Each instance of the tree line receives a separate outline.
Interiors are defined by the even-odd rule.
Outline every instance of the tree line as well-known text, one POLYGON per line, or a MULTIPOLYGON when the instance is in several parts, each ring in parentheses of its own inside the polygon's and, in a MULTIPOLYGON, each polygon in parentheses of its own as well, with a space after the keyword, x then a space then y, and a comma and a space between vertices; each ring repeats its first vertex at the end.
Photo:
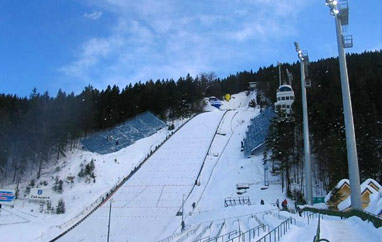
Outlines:
MULTIPOLYGON (((203 73, 195 77, 188 75, 177 80, 168 79, 131 84, 121 89, 117 86, 108 86, 103 91, 88 85, 80 94, 66 93, 60 90, 53 98, 46 92, 40 95, 35 88, 27 99, 13 95, 0 94, 0 172, 7 173, 7 178, 16 182, 29 172, 39 178, 43 167, 54 166, 57 160, 78 145, 80 139, 95 132, 112 127, 142 112, 151 111, 164 120, 171 120, 202 111, 204 97, 212 96, 221 97, 227 93, 234 94, 248 89, 248 82, 257 81, 258 102, 261 106, 273 104, 276 100, 276 90, 278 86, 278 67, 273 65, 266 67, 262 67, 255 71, 243 71, 221 79, 216 77, 213 73, 203 73)), ((338 60, 333 58, 312 62, 309 67, 309 76, 312 81, 312 87, 307 92, 312 159, 317 167, 317 179, 324 182, 325 189, 329 189, 339 180, 347 176, 347 166, 338 60)), ((381 85, 382 75, 382 53, 378 51, 353 54, 347 56, 357 142, 357 147, 362 179, 370 177, 382 182, 382 164, 381 160, 382 140, 382 103, 381 99, 382 89, 381 85)), ((275 172, 279 172, 285 179, 285 187, 290 189, 290 183, 304 184, 300 174, 303 168, 302 161, 303 153, 300 74, 298 63, 282 64, 283 79, 287 78, 285 71, 287 67, 295 79, 292 84, 295 94, 295 101, 293 107, 293 122, 275 120, 272 124, 265 151, 273 151, 266 154, 265 160, 281 162, 281 166, 273 167, 275 172)))
POLYGON ((154 81, 150 80, 144 83, 139 82, 134 84, 130 84, 121 90, 118 86, 108 86, 103 90, 99 90, 89 85, 78 95, 71 93, 67 94, 60 89, 54 98, 47 93, 40 94, 37 89, 33 89, 29 97, 22 98, 15 95, 0 94, 0 171, 2 179, 7 179, 14 183, 20 181, 24 175, 35 176, 38 180, 44 167, 54 166, 59 158, 77 146, 80 139, 98 131, 112 127, 146 111, 150 111, 157 115, 164 120, 173 120, 180 117, 186 117, 202 111, 204 95, 211 95, 221 96, 226 93, 240 92, 247 86, 250 76, 244 72, 221 80, 212 73, 202 73, 194 78, 189 75, 180 78, 176 81, 172 79, 154 81))

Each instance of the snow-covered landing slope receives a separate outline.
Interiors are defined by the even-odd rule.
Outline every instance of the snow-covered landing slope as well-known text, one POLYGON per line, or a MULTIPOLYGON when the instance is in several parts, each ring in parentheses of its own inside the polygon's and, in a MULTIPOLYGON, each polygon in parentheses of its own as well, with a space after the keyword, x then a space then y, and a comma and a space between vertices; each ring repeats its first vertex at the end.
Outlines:
MULTIPOLYGON (((35 181, 36 185, 43 181, 48 181, 48 186, 38 185, 50 193, 52 203, 55 207, 59 199, 64 199, 66 207, 66 213, 60 215, 40 213, 39 202, 30 202, 27 195, 24 199, 24 192, 27 184, 20 183, 20 199, 15 200, 14 208, 3 206, 0 227, 0 232, 2 235, 2 241, 20 242, 29 241, 46 241, 54 237, 73 224, 71 222, 74 217, 82 213, 87 214, 90 210, 85 209, 93 206, 96 199, 110 190, 120 180, 129 174, 132 169, 145 159, 148 154, 164 141, 171 131, 164 128, 152 136, 139 140, 132 145, 121 150, 110 154, 102 155, 79 149, 74 150, 58 161, 56 166, 52 166, 44 169, 40 179, 35 181), (84 178, 81 179, 77 176, 81 168, 79 164, 88 164, 90 160, 94 160, 95 168, 96 183, 86 183, 84 178), (52 188, 56 175, 65 181, 63 185, 63 193, 52 192, 52 188), (66 177, 75 176, 73 183, 67 182, 66 177), (69 224, 69 226, 61 226, 64 224, 69 224), (18 232, 23 230, 23 234, 18 232)), ((7 188, 14 189, 16 185, 7 188)), ((31 179, 36 177, 31 175, 31 179)))
MULTIPOLYGON (((218 125, 224 112, 211 112, 201 114, 194 118, 165 143, 140 169, 133 177, 124 184, 113 197, 111 222, 110 241, 155 241, 165 228, 163 227, 173 219, 178 219, 180 225, 180 218, 175 215, 182 203, 183 194, 187 194, 194 184, 195 180, 218 125)), ((97 210, 82 223, 63 237, 58 241, 106 241, 109 206, 108 203, 97 210)))

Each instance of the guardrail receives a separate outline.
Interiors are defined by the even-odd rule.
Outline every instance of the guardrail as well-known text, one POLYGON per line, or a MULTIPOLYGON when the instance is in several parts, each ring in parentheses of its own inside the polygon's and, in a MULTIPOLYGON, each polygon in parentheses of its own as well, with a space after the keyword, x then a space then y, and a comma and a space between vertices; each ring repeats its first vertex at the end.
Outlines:
POLYGON ((382 219, 381 219, 374 215, 366 212, 353 209, 349 211, 343 212, 345 211, 336 211, 324 209, 320 209, 309 207, 305 207, 304 206, 303 211, 310 211, 310 212, 339 217, 344 218, 348 218, 353 216, 357 216, 358 217, 364 221, 366 220, 372 223, 377 228, 378 228, 382 227, 382 219))
POLYGON ((63 236, 77 226, 82 222, 107 201, 121 186, 137 172, 140 168, 159 148, 173 135, 177 132, 186 124, 197 115, 194 115, 184 123, 180 126, 163 140, 160 145, 156 146, 154 150, 149 149, 151 150, 147 155, 125 178, 120 181, 115 185, 107 192, 102 195, 98 198, 92 203, 83 210, 77 215, 68 221, 61 225, 56 226, 61 229, 66 229, 62 233, 50 240, 50 242, 55 241, 63 236))
MULTIPOLYGON (((261 238, 255 241, 258 242, 275 242, 280 241, 280 238, 290 229, 290 225, 293 224, 293 220, 295 225, 296 224, 296 220, 293 218, 289 218, 283 222, 278 226, 269 232, 261 238)), ((242 242, 246 242, 245 240, 242 242)))

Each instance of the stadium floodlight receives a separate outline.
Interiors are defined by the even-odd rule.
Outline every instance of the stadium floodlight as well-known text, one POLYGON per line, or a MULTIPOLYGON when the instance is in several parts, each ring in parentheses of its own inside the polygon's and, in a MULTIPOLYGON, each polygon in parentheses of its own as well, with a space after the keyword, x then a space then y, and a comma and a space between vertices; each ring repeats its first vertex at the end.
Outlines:
POLYGON ((338 8, 337 7, 338 2, 334 0, 326 0, 326 3, 325 3, 328 7, 329 5, 330 10, 330 14, 333 16, 336 16, 339 12, 338 8))
POLYGON ((312 187, 311 164, 310 149, 309 134, 308 117, 307 106, 306 87, 305 72, 305 67, 308 62, 308 55, 303 52, 300 48, 299 44, 296 42, 294 42, 295 47, 298 54, 298 58, 300 59, 301 83, 302 94, 303 118, 304 143, 304 154, 305 176, 305 199, 308 205, 313 205, 312 187))
POLYGON ((360 181, 358 161, 356 143, 352 110, 350 91, 345 51, 344 47, 352 47, 352 38, 346 37, 343 36, 343 26, 348 25, 348 16, 349 10, 347 0, 339 2, 332 0, 326 0, 326 4, 330 9, 330 13, 335 19, 336 30, 340 69, 341 85, 342 96, 344 113, 345 127, 346 141, 349 176, 351 191, 351 206, 353 209, 362 210, 361 194, 360 189, 360 181))
POLYGON ((110 202, 109 212, 108 221, 108 227, 107 238, 107 242, 109 242, 110 234, 110 227, 111 215, 112 205, 113 199, 111 199, 110 202))

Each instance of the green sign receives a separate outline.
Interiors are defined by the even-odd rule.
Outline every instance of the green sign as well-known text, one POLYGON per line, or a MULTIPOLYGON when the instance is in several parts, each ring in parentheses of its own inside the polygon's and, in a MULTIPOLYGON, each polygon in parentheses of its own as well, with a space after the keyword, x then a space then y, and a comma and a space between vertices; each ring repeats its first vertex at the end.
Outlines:
POLYGON ((324 203, 324 198, 326 197, 313 197, 313 203, 324 203))

